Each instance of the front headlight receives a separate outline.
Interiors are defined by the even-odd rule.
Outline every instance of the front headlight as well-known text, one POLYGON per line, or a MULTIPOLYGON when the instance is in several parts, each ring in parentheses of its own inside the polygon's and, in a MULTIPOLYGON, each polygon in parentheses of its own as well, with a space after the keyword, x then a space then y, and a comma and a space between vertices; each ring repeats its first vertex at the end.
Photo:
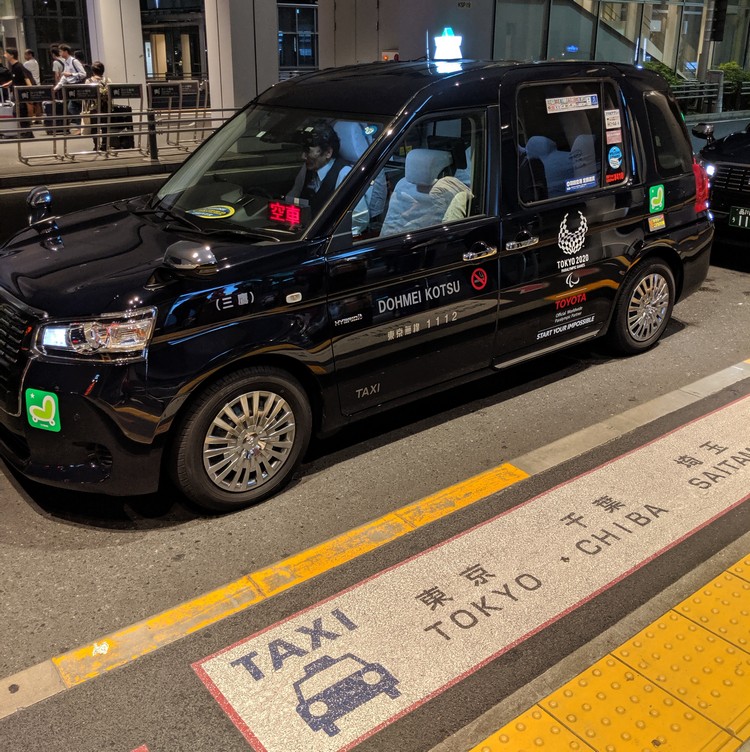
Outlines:
POLYGON ((142 308, 130 311, 104 314, 96 318, 46 324, 40 327, 37 339, 37 349, 46 355, 93 357, 106 360, 135 359, 143 357, 154 329, 156 313, 156 308, 142 308))
POLYGON ((703 158, 698 158, 698 163, 702 166, 709 178, 713 178, 716 172, 716 166, 712 163, 703 158))

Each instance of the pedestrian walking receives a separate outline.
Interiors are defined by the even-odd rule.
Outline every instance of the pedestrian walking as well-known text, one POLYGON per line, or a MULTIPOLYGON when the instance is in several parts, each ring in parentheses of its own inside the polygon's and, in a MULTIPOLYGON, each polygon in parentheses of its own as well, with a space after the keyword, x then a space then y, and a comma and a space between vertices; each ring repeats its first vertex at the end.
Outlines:
POLYGON ((52 68, 55 86, 58 84, 62 76, 64 69, 64 65, 60 55, 60 50, 58 45, 52 45, 50 48, 50 55, 52 63, 52 68))
MULTIPOLYGON (((24 61, 23 66, 30 73, 35 85, 39 85, 41 83, 39 62, 35 59, 35 53, 30 48, 24 51, 24 61)), ((29 114, 36 119, 42 119, 42 108, 41 103, 29 103, 29 114)))
MULTIPOLYGON (((60 80, 54 88, 58 90, 65 86, 72 86, 84 82, 87 76, 84 68, 80 61, 73 56, 71 49, 68 45, 63 44, 59 47, 64 69, 60 80)), ((81 121, 80 117, 82 110, 82 102, 73 98, 68 101, 68 113, 71 117, 70 122, 74 125, 80 126, 81 121)), ((80 129, 71 128, 72 135, 80 135, 80 129)))
MULTIPOLYGON (((16 116, 21 119, 24 113, 29 117, 29 110, 27 105, 18 103, 18 87, 33 85, 33 81, 30 74, 18 60, 18 49, 8 47, 5 51, 5 57, 7 66, 11 73, 12 77, 11 83, 4 86, 12 86, 16 103, 16 116)), ((24 138, 34 138, 34 133, 30 130, 31 126, 30 120, 20 120, 20 130, 19 137, 24 138)))

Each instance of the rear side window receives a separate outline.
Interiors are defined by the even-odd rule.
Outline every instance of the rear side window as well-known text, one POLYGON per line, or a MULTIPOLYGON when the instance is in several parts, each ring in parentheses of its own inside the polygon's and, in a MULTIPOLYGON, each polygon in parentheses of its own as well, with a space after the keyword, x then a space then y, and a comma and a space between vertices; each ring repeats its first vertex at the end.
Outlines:
POLYGON ((614 85, 608 82, 593 81, 589 82, 559 82, 526 86, 519 89, 517 97, 519 180, 519 194, 524 204, 596 189, 626 181, 629 175, 626 144, 624 115, 614 85))
POLYGON ((656 159, 657 169, 662 177, 669 178, 692 172, 692 149, 677 106, 662 93, 653 91, 645 94, 645 103, 649 124, 652 143, 656 159))

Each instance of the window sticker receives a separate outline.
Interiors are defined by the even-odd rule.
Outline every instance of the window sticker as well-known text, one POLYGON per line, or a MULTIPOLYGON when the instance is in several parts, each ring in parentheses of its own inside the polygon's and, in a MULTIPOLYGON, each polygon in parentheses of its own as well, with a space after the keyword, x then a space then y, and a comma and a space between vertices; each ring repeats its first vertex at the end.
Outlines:
POLYGON ((609 150, 607 158, 609 166, 612 170, 619 170, 622 164, 623 160, 623 154, 621 148, 618 146, 612 146, 609 150))
POLYGON ((622 137, 622 132, 619 128, 612 130, 606 130, 606 141, 608 145, 617 144, 621 144, 623 140, 622 137))
POLYGON ((578 110, 597 109, 599 106, 599 98, 598 94, 591 94, 587 95, 582 95, 545 99, 546 108, 547 114, 554 114, 562 112, 578 110))
POLYGON ((591 175, 587 176, 566 180, 565 185, 565 192, 572 192, 588 188, 595 187, 597 184, 597 175, 591 175))
POLYGON ((213 205, 188 211, 187 213, 206 219, 220 219, 232 216, 235 212, 234 208, 230 206, 220 205, 213 205))
POLYGON ((649 187, 649 209, 650 213, 655 213, 663 211, 665 206, 665 193, 663 184, 649 187))
POLYGON ((604 113, 605 121, 605 125, 606 129, 617 129, 621 128, 621 122, 620 113, 619 109, 614 109, 612 110, 605 110, 604 113))

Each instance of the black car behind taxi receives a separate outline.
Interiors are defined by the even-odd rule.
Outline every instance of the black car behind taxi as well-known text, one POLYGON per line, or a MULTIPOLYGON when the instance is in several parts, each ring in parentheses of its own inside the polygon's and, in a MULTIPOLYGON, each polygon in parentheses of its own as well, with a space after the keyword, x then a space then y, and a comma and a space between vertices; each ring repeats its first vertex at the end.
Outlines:
POLYGON ((716 231, 722 242, 742 247, 745 252, 750 246, 750 123, 744 129, 718 139, 714 138, 714 126, 710 123, 701 123, 693 128, 693 135, 708 141, 699 154, 710 179, 710 203, 715 223, 716 231))

